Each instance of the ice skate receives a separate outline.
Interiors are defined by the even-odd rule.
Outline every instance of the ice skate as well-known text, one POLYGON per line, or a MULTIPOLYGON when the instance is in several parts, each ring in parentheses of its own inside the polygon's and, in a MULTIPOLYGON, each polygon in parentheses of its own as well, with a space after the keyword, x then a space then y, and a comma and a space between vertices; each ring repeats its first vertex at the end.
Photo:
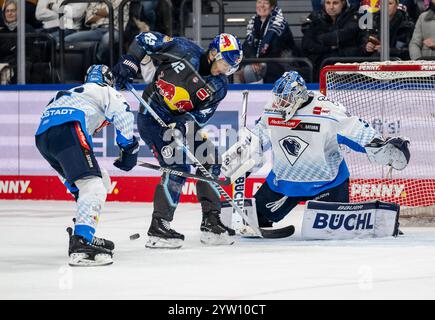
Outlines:
POLYGON ((170 228, 170 222, 161 218, 153 218, 149 229, 147 233, 149 237, 148 241, 145 246, 148 248, 154 248, 177 249, 182 246, 184 239, 184 235, 181 234, 170 228))
POLYGON ((231 245, 234 243, 234 239, 235 231, 232 229, 227 227, 221 222, 220 217, 220 212, 216 210, 213 210, 202 214, 204 215, 201 224, 200 231, 201 229, 201 235, 200 239, 201 243, 208 245, 231 245))
MULTIPOLYGON (((114 242, 103 238, 101 238, 94 236, 92 240, 92 245, 96 246, 101 247, 108 250, 113 251, 115 247, 114 242)), ((67 231, 71 237, 72 236, 73 230, 70 226, 69 228, 68 226, 67 231)), ((75 223, 75 219, 73 219, 74 224, 75 223)))
POLYGON ((69 265, 72 266, 82 266, 86 267, 93 266, 102 266, 109 265, 113 263, 112 257, 113 255, 112 251, 106 249, 100 246, 93 245, 92 243, 88 243, 83 237, 76 235, 70 235, 69 246, 69 258, 70 256, 69 265))

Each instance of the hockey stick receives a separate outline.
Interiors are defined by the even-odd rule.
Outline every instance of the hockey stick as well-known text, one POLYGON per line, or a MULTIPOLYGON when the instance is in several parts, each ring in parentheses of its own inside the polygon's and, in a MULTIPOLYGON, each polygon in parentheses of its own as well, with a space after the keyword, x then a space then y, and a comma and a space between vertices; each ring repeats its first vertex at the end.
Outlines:
MULTIPOLYGON (((234 181, 233 188, 233 196, 235 200, 236 205, 244 212, 245 198, 246 178, 246 174, 244 174, 234 181)), ((242 127, 246 127, 247 117, 247 113, 248 97, 249 91, 245 89, 242 93, 243 98, 242 107, 242 113, 240 118, 242 127)), ((233 224, 232 226, 236 231, 242 228, 246 223, 241 216, 237 215, 235 210, 233 210, 233 214, 232 219, 233 224)))
POLYGON ((138 161, 138 166, 139 166, 159 171, 165 173, 179 176, 181 177, 190 178, 207 182, 216 183, 220 185, 231 185, 232 183, 228 177, 224 180, 219 180, 198 175, 172 169, 167 167, 163 167, 149 163, 140 161, 138 161))
MULTIPOLYGON (((159 171, 170 174, 177 175, 182 177, 191 178, 208 182, 217 183, 221 185, 231 185, 232 183, 228 177, 224 181, 212 179, 201 176, 196 175, 185 172, 179 171, 164 167, 144 162, 139 161, 137 166, 139 166, 159 171)), ((295 232, 294 226, 291 225, 286 227, 278 229, 264 229, 260 228, 261 233, 264 238, 283 238, 291 236, 295 232)), ((130 235, 130 239, 133 240, 139 238, 139 234, 130 235)))
MULTIPOLYGON (((250 217, 241 210, 235 204, 233 200, 223 188, 218 184, 214 182, 208 182, 213 184, 216 187, 218 191, 225 199, 249 224, 252 228, 258 235, 262 235, 261 230, 254 225, 256 224, 252 222, 250 217)), ((159 116, 144 100, 140 95, 133 87, 129 82, 126 85, 127 88, 147 110, 160 125, 165 128, 170 128, 159 116)), ((179 140, 175 139, 176 144, 183 150, 189 160, 191 160, 204 176, 211 179, 214 179, 212 175, 196 158, 184 144, 179 140)))

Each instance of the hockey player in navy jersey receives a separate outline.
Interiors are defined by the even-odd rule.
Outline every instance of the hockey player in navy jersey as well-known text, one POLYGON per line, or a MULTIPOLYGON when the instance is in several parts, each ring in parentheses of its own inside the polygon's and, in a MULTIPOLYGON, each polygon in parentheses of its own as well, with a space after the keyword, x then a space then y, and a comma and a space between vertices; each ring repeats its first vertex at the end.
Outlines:
POLYGON ((112 256, 113 242, 93 236, 107 195, 106 185, 110 185, 110 179, 105 171, 100 168, 93 152, 92 135, 107 125, 113 124, 116 129, 116 141, 120 149, 120 157, 113 163, 118 168, 127 171, 131 170, 136 164, 139 147, 138 140, 133 134, 134 118, 124 97, 113 88, 113 76, 106 65, 93 65, 88 69, 84 84, 67 91, 59 91, 46 107, 41 118, 41 122, 35 135, 36 145, 41 154, 57 172, 70 190, 74 193, 77 203, 77 213, 75 219, 74 234, 70 233, 69 252, 71 266, 90 266, 107 265, 113 263, 112 256))
MULTIPOLYGON (((138 35, 126 54, 120 60, 113 70, 118 85, 122 87, 136 75, 140 62, 146 55, 150 56, 156 67, 155 75, 153 81, 143 92, 143 98, 165 123, 175 130, 168 130, 162 127, 141 105, 138 117, 138 126, 141 137, 153 152, 160 165, 181 171, 190 171, 190 166, 181 159, 174 159, 175 150, 171 134, 179 133, 179 138, 186 137, 186 130, 196 131, 208 121, 227 92, 227 77, 237 70, 242 59, 243 54, 239 40, 231 34, 221 34, 215 37, 207 51, 185 38, 171 37, 155 32, 146 32, 138 35)), ((185 236, 169 227, 178 203, 185 178, 165 173, 155 191, 153 217, 148 233, 149 239, 146 246, 150 248, 180 248, 185 236)), ((234 231, 223 225, 220 219, 221 206, 219 193, 209 183, 197 181, 197 195, 202 207, 201 242, 207 244, 232 244, 234 231)), ((205 166, 214 174, 218 175, 220 170, 214 154, 209 154, 205 166)), ((195 146, 204 141, 196 141, 195 146)))
MULTIPOLYGON (((340 149, 341 144, 357 152, 367 153, 371 162, 390 166, 399 170, 404 169, 409 160, 408 140, 396 137, 383 140, 369 124, 360 118, 348 114, 344 106, 329 99, 320 93, 308 92, 305 82, 297 72, 287 72, 275 82, 272 92, 273 100, 266 106, 263 114, 250 134, 257 138, 258 144, 249 146, 250 158, 255 159, 257 167, 262 166, 262 153, 271 147, 273 159, 272 169, 268 175, 265 182, 255 194, 257 216, 260 227, 267 227, 283 219, 300 201, 315 200, 330 202, 349 202, 349 172, 340 149)), ((237 175, 254 170, 253 163, 249 166, 249 161, 231 161, 238 146, 234 145, 223 156, 224 160, 222 168, 223 173, 230 178, 237 171, 237 175)))

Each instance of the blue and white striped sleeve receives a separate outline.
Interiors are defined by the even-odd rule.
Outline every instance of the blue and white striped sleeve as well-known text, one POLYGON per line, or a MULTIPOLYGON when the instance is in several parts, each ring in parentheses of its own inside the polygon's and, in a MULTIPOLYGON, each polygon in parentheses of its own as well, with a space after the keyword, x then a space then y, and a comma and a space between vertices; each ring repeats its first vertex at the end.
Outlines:
POLYGON ((366 152, 364 146, 372 141, 374 138, 379 136, 375 129, 370 126, 367 122, 360 118, 356 116, 351 116, 344 112, 336 112, 336 118, 338 121, 337 142, 340 144, 343 144, 349 147, 353 150, 359 152, 364 153, 366 152))
POLYGON ((110 88, 109 93, 109 103, 106 108, 105 116, 108 121, 112 123, 115 127, 116 133, 116 141, 119 146, 124 147, 134 142, 133 134, 134 130, 134 116, 130 109, 129 105, 123 96, 114 89, 110 88))

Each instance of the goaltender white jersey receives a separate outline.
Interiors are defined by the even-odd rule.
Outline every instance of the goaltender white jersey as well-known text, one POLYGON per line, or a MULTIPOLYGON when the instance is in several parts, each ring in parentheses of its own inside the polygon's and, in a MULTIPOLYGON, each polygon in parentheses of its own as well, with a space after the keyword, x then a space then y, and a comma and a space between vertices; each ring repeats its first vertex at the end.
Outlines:
POLYGON ((89 142, 92 143, 91 136, 109 124, 113 123, 117 132, 116 140, 119 145, 124 146, 133 141, 134 115, 129 109, 129 105, 121 93, 118 92, 110 86, 93 83, 87 83, 67 91, 59 91, 46 107, 41 118, 41 123, 35 135, 39 135, 51 127, 64 123, 74 121, 79 121, 83 130, 87 133, 89 142))
POLYGON ((349 172, 338 145, 343 144, 358 152, 365 152, 364 146, 372 140, 378 133, 366 122, 354 116, 350 116, 341 104, 328 100, 324 95, 311 93, 309 99, 295 114, 292 119, 286 122, 280 112, 267 108, 252 132, 259 137, 264 151, 272 146, 273 162, 273 167, 266 180, 269 186, 273 191, 281 193, 287 196, 312 196, 341 184, 349 177, 349 172))

